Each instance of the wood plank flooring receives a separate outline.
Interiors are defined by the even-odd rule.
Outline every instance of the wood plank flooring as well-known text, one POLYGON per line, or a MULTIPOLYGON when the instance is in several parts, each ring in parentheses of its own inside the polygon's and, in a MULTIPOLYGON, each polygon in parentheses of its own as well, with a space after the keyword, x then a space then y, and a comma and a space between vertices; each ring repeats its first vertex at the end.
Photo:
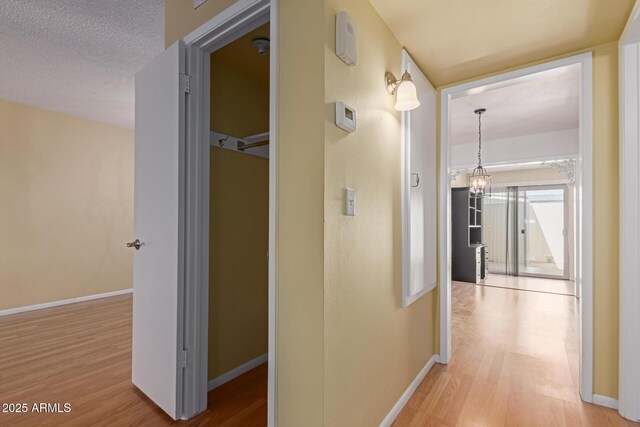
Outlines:
MULTIPOLYGON (((574 297, 453 283, 453 356, 450 365, 435 365, 395 422, 394 426, 631 426, 616 411, 581 402, 578 395, 578 377, 577 306, 574 297)), ((71 403, 71 413, 52 413, 0 414, 0 426, 166 426, 175 425, 198 426, 265 426, 267 409, 267 370, 265 364, 209 393, 209 409, 188 422, 174 422, 131 384, 131 296, 127 295, 4 317, 0 317, 0 403, 71 403)))
POLYGON ((513 276, 491 273, 487 277, 484 286, 488 286, 530 291, 552 293, 566 295, 574 295, 575 290, 575 282, 573 281, 545 278, 518 276, 513 276))
POLYGON ((452 286, 452 359, 449 365, 436 364, 418 388, 394 423, 394 427, 415 426, 626 426, 639 425, 624 420, 616 411, 582 402, 578 393, 578 306, 575 297, 498 288, 455 282, 452 286))
POLYGON ((187 422, 174 422, 131 384, 131 339, 132 301, 131 294, 15 315, 0 317, 0 403, 27 403, 30 410, 34 403, 71 403, 71 413, 0 413, 0 426, 162 426, 175 425, 198 426, 267 426, 267 369, 265 364, 210 392, 208 396, 209 407, 206 411, 187 422))

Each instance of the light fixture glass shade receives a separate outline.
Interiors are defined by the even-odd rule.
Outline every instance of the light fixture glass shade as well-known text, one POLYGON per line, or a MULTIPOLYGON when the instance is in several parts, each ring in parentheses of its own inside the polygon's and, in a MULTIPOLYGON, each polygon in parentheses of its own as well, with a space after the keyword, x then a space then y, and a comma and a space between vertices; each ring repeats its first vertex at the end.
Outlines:
POLYGON ((421 105, 417 97, 417 92, 416 87, 409 77, 407 80, 403 79, 399 84, 397 91, 397 97, 395 107, 396 111, 407 111, 412 110, 421 105))
POLYGON ((487 197, 491 195, 491 177, 488 173, 487 170, 480 166, 474 169, 472 174, 469 177, 469 191, 477 197, 487 197))

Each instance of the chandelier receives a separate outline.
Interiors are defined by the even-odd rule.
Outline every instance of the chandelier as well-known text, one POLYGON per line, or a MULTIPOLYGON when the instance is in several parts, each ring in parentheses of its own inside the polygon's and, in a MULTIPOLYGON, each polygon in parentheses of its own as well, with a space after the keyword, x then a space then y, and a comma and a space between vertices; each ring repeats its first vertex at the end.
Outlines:
POLYGON ((482 166, 481 155, 482 143, 481 124, 482 126, 481 118, 482 114, 486 112, 486 108, 475 109, 474 113, 478 115, 478 165, 469 177, 468 181, 470 192, 476 197, 485 197, 491 195, 491 175, 489 175, 487 170, 482 166))

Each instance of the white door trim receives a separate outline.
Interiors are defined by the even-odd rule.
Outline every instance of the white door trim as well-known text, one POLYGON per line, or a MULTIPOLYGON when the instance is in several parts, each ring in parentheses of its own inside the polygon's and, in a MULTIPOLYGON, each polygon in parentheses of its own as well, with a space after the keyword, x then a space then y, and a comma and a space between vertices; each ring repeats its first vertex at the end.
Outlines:
POLYGON ((620 415, 630 420, 640 421, 640 286, 638 261, 640 257, 640 229, 637 218, 640 205, 640 175, 638 171, 640 164, 640 99, 640 24, 635 18, 640 10, 640 3, 636 2, 619 43, 620 161, 620 318, 619 389, 618 408, 620 415))
MULTIPOLYGON (((411 180, 412 170, 412 143, 416 144, 415 138, 422 147, 424 160, 423 169, 420 173, 426 175, 421 177, 423 182, 430 182, 437 177, 437 159, 427 155, 430 146, 433 150, 434 157, 437 157, 437 137, 435 128, 423 139, 412 134, 412 117, 416 122, 414 114, 422 114, 417 121, 422 121, 426 114, 425 126, 429 125, 428 121, 433 116, 433 126, 437 126, 437 92, 426 77, 418 67, 407 51, 403 48, 401 56, 402 69, 401 73, 407 71, 411 73, 418 89, 420 98, 423 104, 419 110, 403 112, 401 122, 402 147, 401 162, 401 201, 402 245, 402 307, 407 307, 437 287, 437 207, 433 216, 426 216, 433 219, 432 224, 424 223, 424 235, 419 239, 426 243, 436 241, 431 258, 425 246, 423 255, 417 262, 422 263, 423 269, 422 275, 418 275, 419 281, 425 284, 416 294, 411 294, 411 284, 417 280, 413 275, 415 269, 416 256, 411 253, 413 235, 412 230, 411 196, 412 188, 411 180), (426 83, 426 90, 421 88, 421 82, 426 83), (432 235, 429 230, 434 230, 432 235)), ((437 184, 433 186, 433 191, 429 192, 427 183, 427 189, 423 190, 426 199, 437 198, 437 184)))
POLYGON ((550 69, 580 63, 582 79, 581 87, 582 99, 580 118, 580 138, 576 186, 582 196, 576 214, 578 243, 576 247, 576 261, 577 269, 576 286, 581 286, 582 290, 580 302, 581 311, 580 392, 582 399, 588 402, 593 402, 593 273, 592 269, 593 253, 592 181, 593 177, 592 160, 592 53, 585 53, 481 79, 443 89, 441 93, 440 198, 440 219, 439 223, 440 243, 440 353, 441 363, 448 363, 451 357, 451 296, 450 209, 450 147, 448 142, 450 109, 450 100, 454 97, 460 96, 470 90, 490 84, 508 84, 507 81, 550 69))
POLYGON ((184 41, 187 46, 187 72, 191 79, 189 101, 187 107, 187 136, 186 235, 186 250, 185 339, 187 348, 191 350, 185 375, 185 417, 189 418, 207 408, 208 318, 209 229, 210 111, 210 54, 248 32, 270 21, 270 124, 269 241, 269 285, 269 347, 268 424, 272 427, 276 422, 276 308, 277 212, 277 180, 276 122, 277 118, 277 47, 276 0, 239 0, 185 37, 184 41))

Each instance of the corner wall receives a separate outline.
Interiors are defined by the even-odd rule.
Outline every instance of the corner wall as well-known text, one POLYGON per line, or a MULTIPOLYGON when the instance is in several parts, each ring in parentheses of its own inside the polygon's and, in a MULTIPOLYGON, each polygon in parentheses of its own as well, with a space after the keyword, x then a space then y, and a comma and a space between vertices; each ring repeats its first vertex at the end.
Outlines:
MULTIPOLYGON (((278 166, 277 185, 278 193, 277 208, 278 262, 276 268, 277 284, 277 385, 277 424, 284 427, 304 425, 310 427, 323 425, 324 366, 323 361, 324 227, 324 23, 324 2, 315 0, 277 0, 278 35, 277 54, 271 51, 271 59, 278 63, 278 89, 277 156, 278 166)), ((235 2, 231 0, 211 1, 193 11, 192 2, 183 0, 165 0, 165 44, 169 46, 235 2)))
POLYGON ((132 288, 133 253, 124 245, 133 238, 133 181, 134 135, 131 130, 6 101, 0 101, 0 310, 50 302, 132 288))
POLYGON ((435 311, 437 292, 433 290, 406 308, 402 308, 401 208, 401 114, 394 110, 395 97, 387 95, 384 85, 384 73, 391 70, 398 77, 401 73, 401 46, 367 0, 327 0, 325 10, 325 231, 324 359, 325 363, 325 426, 368 426, 379 425, 434 353, 435 311), (350 68, 335 55, 335 13, 345 10, 356 23, 358 34, 358 63, 350 68), (358 130, 350 134, 335 126, 334 105, 335 101, 342 101, 357 110, 358 130), (343 215, 344 187, 354 188, 356 196, 356 215, 352 217, 343 215))

